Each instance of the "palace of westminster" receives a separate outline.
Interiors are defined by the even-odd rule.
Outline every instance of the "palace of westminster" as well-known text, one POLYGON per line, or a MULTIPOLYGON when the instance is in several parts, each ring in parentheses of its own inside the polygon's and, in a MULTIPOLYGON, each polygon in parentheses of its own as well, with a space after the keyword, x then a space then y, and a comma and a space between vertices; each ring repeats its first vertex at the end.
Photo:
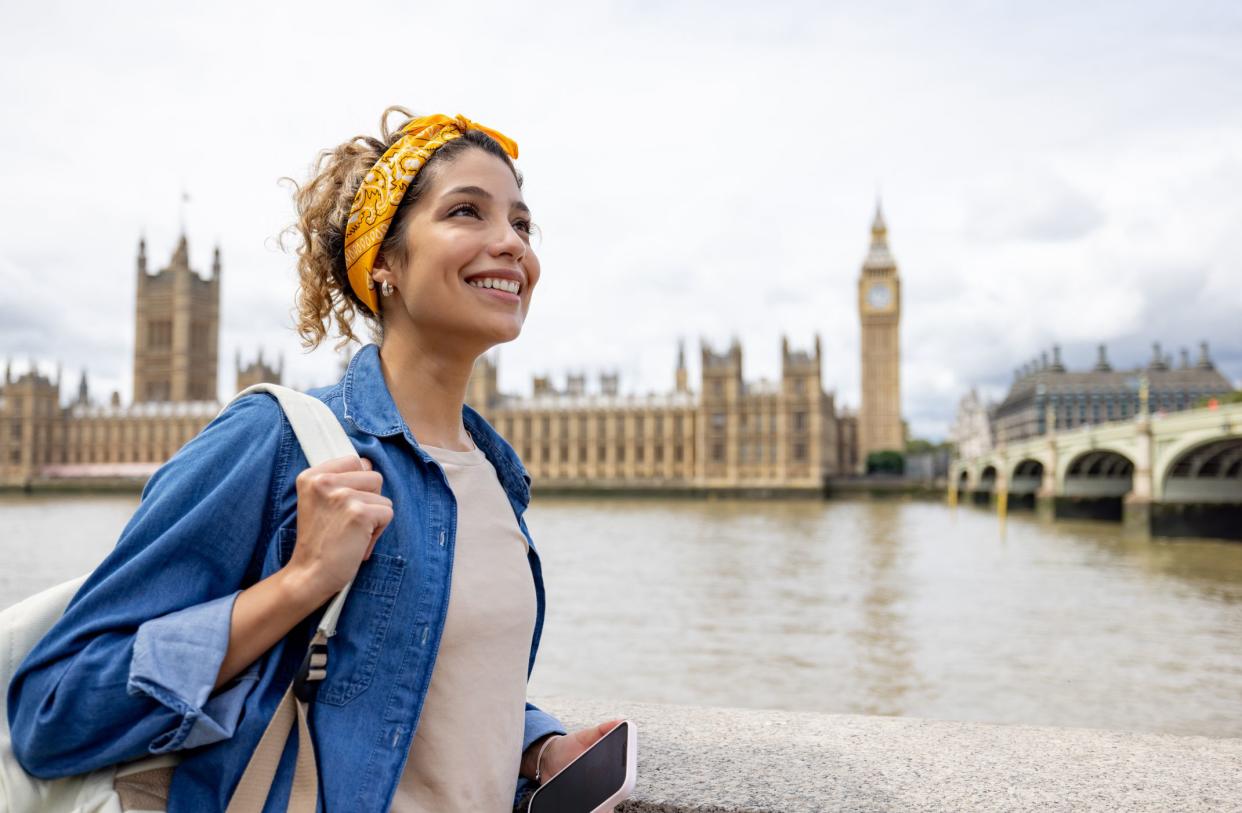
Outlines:
MULTIPOLYGON (((538 488, 694 491, 735 490, 820 491, 827 477, 857 472, 871 451, 902 450, 905 438, 900 412, 899 365, 900 280, 887 244, 887 228, 877 206, 869 249, 859 277, 857 293, 861 327, 861 404, 857 415, 838 409, 833 394, 822 389, 820 338, 810 352, 791 349, 782 338, 780 381, 744 382, 741 347, 735 340, 723 354, 701 346, 701 379, 698 391, 691 389, 682 345, 672 391, 644 396, 619 394, 617 374, 601 375, 599 392, 587 393, 584 375, 569 375, 564 389, 555 389, 547 377, 534 377, 532 396, 522 398, 498 391, 496 363, 485 355, 476 362, 466 399, 516 448, 538 488)), ((132 402, 124 406, 116 392, 105 405, 91 401, 84 371, 74 401, 62 404, 59 369, 54 380, 34 369, 15 377, 7 364, 0 396, 0 484, 22 486, 55 481, 83 483, 146 478, 219 413, 217 378, 221 263, 216 249, 210 276, 204 279, 190 267, 184 234, 166 269, 148 272, 145 241, 138 246, 132 402)), ((259 381, 280 382, 282 373, 260 357, 244 367, 236 357, 236 391, 259 381)))

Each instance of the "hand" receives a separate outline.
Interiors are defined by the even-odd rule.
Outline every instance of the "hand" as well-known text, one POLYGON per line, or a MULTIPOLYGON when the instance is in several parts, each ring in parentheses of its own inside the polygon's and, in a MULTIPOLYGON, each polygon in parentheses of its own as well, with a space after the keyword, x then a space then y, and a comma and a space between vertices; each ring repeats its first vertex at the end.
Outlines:
MULTIPOLYGON (((541 783, 545 783, 562 770, 571 762, 624 720, 620 718, 578 730, 565 735, 552 735, 552 741, 543 752, 542 763, 541 783)), ((544 740, 538 740, 529 747, 528 752, 531 756, 532 763, 529 775, 533 776, 535 768, 533 761, 537 757, 544 740)), ((612 807, 606 812, 612 813, 612 807)))
POLYGON ((286 567, 319 604, 340 591, 356 574, 361 562, 370 556, 375 543, 393 517, 392 500, 381 495, 382 477, 367 459, 349 456, 330 460, 302 471, 296 479, 297 502, 297 537, 294 551, 286 567))

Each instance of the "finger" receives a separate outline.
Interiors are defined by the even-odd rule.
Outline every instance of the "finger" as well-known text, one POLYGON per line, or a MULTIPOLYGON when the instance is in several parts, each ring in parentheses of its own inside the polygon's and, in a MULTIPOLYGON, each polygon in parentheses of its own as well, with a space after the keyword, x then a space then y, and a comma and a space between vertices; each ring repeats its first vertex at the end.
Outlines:
POLYGON ((365 492, 379 493, 382 487, 383 479, 380 473, 372 471, 355 471, 328 474, 325 478, 325 484, 330 488, 338 488, 343 487, 365 492))
POLYGON ((373 530, 368 548, 364 557, 364 559, 369 559, 378 539, 386 529, 387 523, 382 524, 377 524, 373 530))
POLYGON ((389 505, 376 503, 368 503, 359 498, 348 504, 344 511, 346 526, 355 529, 366 529, 369 538, 377 536, 376 531, 385 528, 392 519, 393 511, 389 505))
POLYGON ((364 458, 359 458, 362 469, 369 471, 373 469, 373 465, 371 461, 367 458, 363 457, 364 458))
POLYGON ((356 455, 348 455, 331 459, 310 468, 321 473, 332 473, 354 471, 358 471, 365 468, 361 458, 356 455))
POLYGON ((372 505, 385 506, 391 508, 393 504, 391 499, 385 496, 368 491, 354 490, 349 490, 346 499, 350 501, 355 501, 372 505))

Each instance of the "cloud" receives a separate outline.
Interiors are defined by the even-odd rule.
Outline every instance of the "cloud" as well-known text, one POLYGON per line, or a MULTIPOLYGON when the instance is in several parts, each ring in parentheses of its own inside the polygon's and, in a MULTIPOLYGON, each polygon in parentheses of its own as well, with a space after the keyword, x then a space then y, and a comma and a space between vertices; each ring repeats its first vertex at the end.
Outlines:
POLYGON ((371 71, 364 52, 342 46, 339 7, 324 3, 182 6, 140 3, 123 23, 103 7, 50 3, 16 7, 0 37, 0 70, 18 79, 1 89, 0 172, 16 193, 0 199, 0 269, 8 268, 0 350, 90 367, 103 386, 129 391, 135 243, 146 233, 153 262, 166 260, 180 232, 179 195, 187 187, 194 199, 184 212, 195 267, 206 268, 217 241, 223 250, 221 397, 229 395, 233 354, 285 356, 288 382, 305 387, 333 381, 340 361, 329 347, 304 354, 290 326, 294 263, 270 242, 293 214, 281 176, 303 177, 316 152, 373 128, 388 103, 463 113, 513 134, 521 144, 527 197, 542 228, 543 280, 522 338, 501 348, 501 387, 523 393, 532 374, 620 369, 623 391, 668 390, 679 337, 686 337, 694 382, 700 336, 720 345, 736 334, 743 340, 747 378, 776 378, 782 333, 804 348, 818 332, 824 341, 824 384, 845 404, 858 404, 858 328, 854 291, 879 186, 903 278, 903 408, 916 434, 942 437, 960 394, 974 384, 1002 392, 1015 365, 1056 341, 1074 352, 1105 340, 1120 353, 1161 338, 1169 348, 1207 338, 1231 379, 1242 375, 1236 223, 1242 222, 1242 110, 1236 45, 1242 14, 1230 4, 1193 4, 1172 17, 1160 3, 1129 3, 1125 11, 1059 1, 1026 8, 973 5, 968 12, 881 2, 860 6, 798 2, 762 7, 732 2, 435 6, 420 10, 416 25, 402 4, 372 4, 374 17, 391 21, 389 44, 371 71))
POLYGON ((971 232, 974 239, 1010 245, 1015 242, 1056 243, 1073 241, 1088 237, 1106 222, 1105 214, 1094 201, 1063 179, 1034 168, 1024 168, 1005 172, 1004 177, 987 180, 972 196, 971 232))

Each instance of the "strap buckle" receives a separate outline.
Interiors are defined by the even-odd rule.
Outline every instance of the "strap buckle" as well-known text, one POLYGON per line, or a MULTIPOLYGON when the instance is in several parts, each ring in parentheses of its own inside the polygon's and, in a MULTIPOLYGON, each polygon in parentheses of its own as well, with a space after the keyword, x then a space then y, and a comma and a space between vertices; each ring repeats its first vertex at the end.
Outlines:
POLYGON ((327 642, 313 641, 310 646, 293 682, 293 693, 300 700, 308 703, 314 698, 319 682, 325 678, 328 655, 327 642))

